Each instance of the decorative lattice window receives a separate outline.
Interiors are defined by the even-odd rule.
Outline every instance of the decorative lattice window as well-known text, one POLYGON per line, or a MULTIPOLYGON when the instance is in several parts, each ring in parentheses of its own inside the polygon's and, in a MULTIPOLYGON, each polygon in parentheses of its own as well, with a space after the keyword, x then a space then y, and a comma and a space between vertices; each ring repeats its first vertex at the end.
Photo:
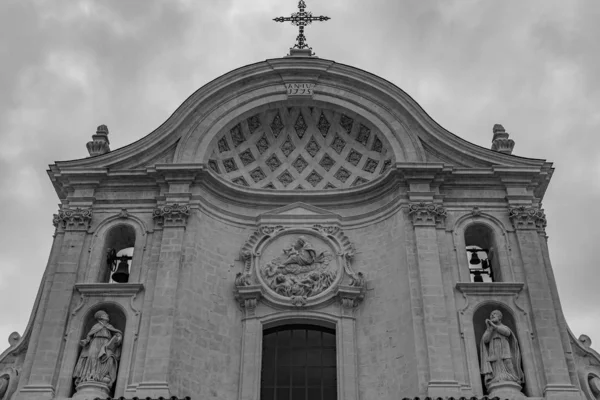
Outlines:
POLYGON ((336 338, 334 330, 318 326, 306 325, 287 325, 269 329, 264 331, 263 340, 261 379, 261 400, 337 400, 336 338))

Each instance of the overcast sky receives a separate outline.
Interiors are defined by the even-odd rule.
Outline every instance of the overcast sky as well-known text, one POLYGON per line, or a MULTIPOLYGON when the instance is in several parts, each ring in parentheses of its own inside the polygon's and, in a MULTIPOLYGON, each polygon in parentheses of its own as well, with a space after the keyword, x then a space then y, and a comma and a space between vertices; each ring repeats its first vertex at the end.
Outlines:
MULTIPOLYGON (((99 124, 108 124, 112 150, 142 138, 165 121, 190 94, 211 80, 240 66, 285 55, 295 40, 297 29, 288 24, 274 23, 271 18, 295 12, 297 0, 140 0, 54 1, 0 0, 0 278, 0 351, 7 347, 10 331, 24 331, 48 256, 54 230, 51 221, 59 202, 45 171, 53 161, 87 157, 86 144, 99 124)), ((501 1, 453 0, 307 0, 308 11, 332 17, 327 23, 316 23, 306 29, 307 40, 319 57, 358 67, 383 77, 406 91, 443 127, 469 141, 485 147, 491 146, 492 125, 502 123, 516 143, 514 155, 552 160, 556 169, 543 203, 547 215, 550 252, 566 318, 576 336, 586 332, 600 351, 600 262, 595 252, 600 244, 600 136, 600 0, 505 0, 501 1)))

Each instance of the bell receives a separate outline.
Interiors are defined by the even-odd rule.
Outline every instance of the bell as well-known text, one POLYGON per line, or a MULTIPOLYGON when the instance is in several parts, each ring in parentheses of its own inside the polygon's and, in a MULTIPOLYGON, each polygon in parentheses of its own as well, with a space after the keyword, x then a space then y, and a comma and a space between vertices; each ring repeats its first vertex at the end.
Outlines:
POLYGON ((129 274, 129 266, 127 260, 125 258, 120 261, 116 270, 112 275, 111 278, 114 282, 121 283, 126 283, 128 282, 129 274))
POLYGON ((489 259, 485 259, 481 260, 482 265, 482 269, 486 269, 490 268, 490 264, 489 259))
POLYGON ((476 251, 472 251, 474 252, 471 252, 471 258, 469 263, 472 265, 478 265, 481 261, 478 256, 476 251))
POLYGON ((474 278, 473 281, 476 282, 483 282, 483 278, 480 271, 473 271, 474 278))

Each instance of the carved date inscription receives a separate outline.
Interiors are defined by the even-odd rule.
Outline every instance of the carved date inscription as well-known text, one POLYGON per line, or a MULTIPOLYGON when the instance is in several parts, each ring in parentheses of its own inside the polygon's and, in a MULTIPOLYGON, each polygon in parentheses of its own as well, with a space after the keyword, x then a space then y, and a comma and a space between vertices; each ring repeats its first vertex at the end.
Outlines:
POLYGON ((312 96, 315 84, 311 83, 286 83, 286 87, 288 96, 312 96))

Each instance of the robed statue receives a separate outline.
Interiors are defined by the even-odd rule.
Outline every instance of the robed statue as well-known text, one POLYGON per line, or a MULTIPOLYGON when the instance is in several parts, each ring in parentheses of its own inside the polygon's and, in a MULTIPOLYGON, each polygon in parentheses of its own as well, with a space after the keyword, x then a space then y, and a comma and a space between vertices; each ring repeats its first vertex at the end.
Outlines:
POLYGON ((486 326, 486 330, 483 335, 480 343, 481 363, 481 373, 484 377, 485 386, 489 388, 491 384, 503 382, 513 382, 522 385, 524 376, 521 366, 521 357, 518 342, 512 330, 501 322, 503 314, 498 309, 491 312, 490 318, 485 320, 486 326))
POLYGON ((118 366, 121 353, 121 346, 123 335, 121 331, 113 327, 109 322, 109 316, 105 311, 99 310, 93 315, 97 322, 90 330, 84 339, 79 342, 82 347, 80 355, 74 370, 73 376, 76 386, 85 382, 97 382, 105 384, 109 389, 116 380, 118 366))

